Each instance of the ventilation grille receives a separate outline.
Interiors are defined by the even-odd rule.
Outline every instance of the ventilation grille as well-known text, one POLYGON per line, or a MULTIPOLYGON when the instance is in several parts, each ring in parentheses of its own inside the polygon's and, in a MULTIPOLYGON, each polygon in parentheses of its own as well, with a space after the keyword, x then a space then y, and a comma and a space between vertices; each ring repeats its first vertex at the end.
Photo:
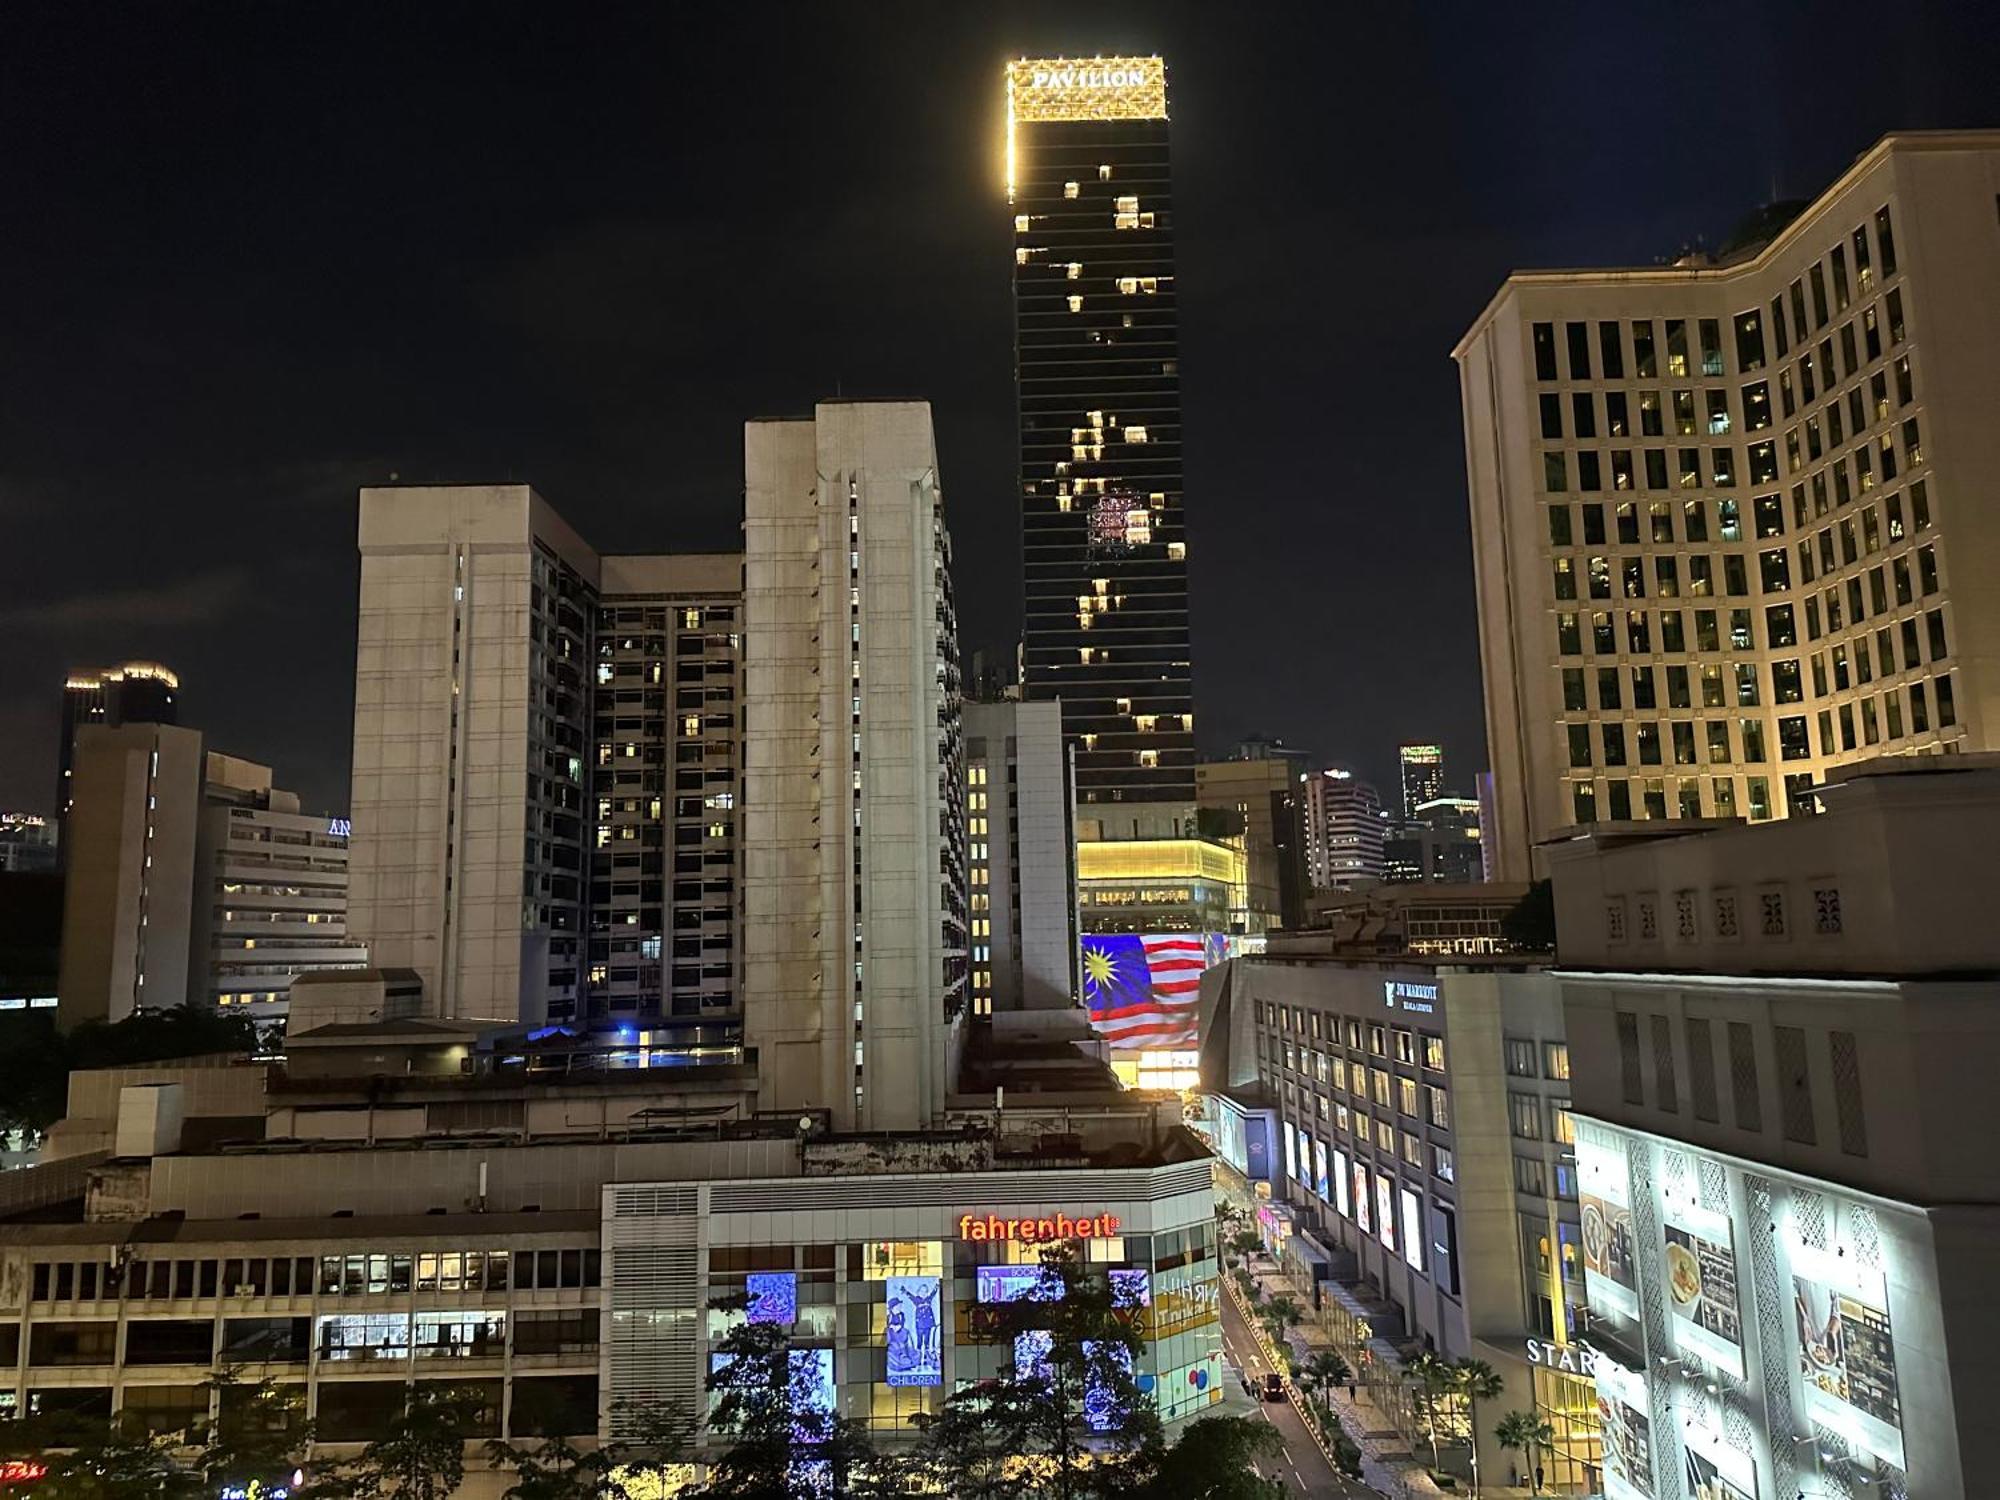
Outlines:
POLYGON ((1833 1088, 1841 1150, 1847 1155, 1864 1156, 1868 1154, 1867 1134, 1859 1070, 1857 1041, 1854 1032, 1834 1031, 1830 1034, 1833 1088))
POLYGON ((1692 1111, 1696 1119, 1710 1123, 1719 1122, 1716 1077, 1710 1025, 1707 1019, 1690 1017, 1685 1022, 1689 1067, 1689 1082, 1692 1111))
POLYGON ((615 1186, 612 1191, 612 1215, 614 1219, 676 1215, 695 1215, 698 1211, 698 1189, 694 1187, 635 1186, 615 1186))
POLYGON ((1807 1145, 1816 1144, 1816 1132, 1805 1036, 1802 1028, 1779 1026, 1773 1028, 1774 1051, 1781 1095, 1783 1133, 1786 1140, 1807 1145))

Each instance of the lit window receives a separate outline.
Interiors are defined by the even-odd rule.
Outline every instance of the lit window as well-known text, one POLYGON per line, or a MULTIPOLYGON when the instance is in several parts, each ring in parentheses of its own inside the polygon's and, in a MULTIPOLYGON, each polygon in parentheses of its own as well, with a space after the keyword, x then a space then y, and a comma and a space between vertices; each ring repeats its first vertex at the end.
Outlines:
POLYGON ((1082 310, 1083 299, 1081 295, 1070 295, 1067 300, 1069 311, 1076 314, 1082 310))
POLYGON ((1074 200, 1079 197, 1080 185, 1076 180, 1065 181, 1063 195, 1066 200, 1074 200))
POLYGON ((1029 261, 1031 254, 1030 248, 1024 247, 1017 247, 1016 253, 1017 265, 1026 265, 1029 261))
POLYGON ((1186 556, 1186 547, 1184 542, 1172 542, 1167 544, 1167 551, 1170 559, 1176 561, 1184 561, 1186 556))
POLYGON ((1145 443, 1149 441, 1149 435, 1146 427, 1129 425, 1124 429, 1125 439, 1128 443, 1145 443))
POLYGON ((1015 233, 1027 233, 1029 226, 1029 215, 1016 215, 1015 220, 1015 233))
POLYGON ((1066 278, 1071 280, 1080 279, 1083 271, 1083 265, 1079 262, 1069 262, 1066 266, 1066 278))
POLYGON ((1113 170, 1111 164, 1100 164, 1098 171, 1099 181, 1107 181, 1111 180, 1113 170))
POLYGON ((1139 765, 1144 768, 1157 768, 1159 762, 1158 751, 1148 749, 1137 752, 1137 760, 1139 765))

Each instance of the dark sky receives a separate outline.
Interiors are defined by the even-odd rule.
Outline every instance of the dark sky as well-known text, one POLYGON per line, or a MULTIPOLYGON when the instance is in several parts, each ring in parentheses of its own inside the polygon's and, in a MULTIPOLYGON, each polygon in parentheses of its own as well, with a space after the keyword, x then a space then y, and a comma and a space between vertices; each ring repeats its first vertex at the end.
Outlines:
POLYGON ((158 657, 182 672, 185 717, 230 752, 270 762, 318 808, 345 804, 354 626, 353 490, 379 480, 530 480, 602 549, 720 548, 737 542, 742 420, 833 393, 921 395, 934 403, 968 646, 1010 649, 1019 604, 1009 320, 1010 223, 1001 188, 1000 63, 1018 53, 1163 51, 1171 67, 1199 730, 1210 749, 1258 729, 1388 778, 1398 738, 1441 738, 1459 786, 1484 762, 1453 344, 1512 266, 1648 262, 1729 227, 1770 195, 1809 196, 1887 129, 2000 123, 1994 5, 1575 6, 741 4, 92 6, 46 1, 0 8, 0 808, 50 806, 59 686, 70 665, 158 657))

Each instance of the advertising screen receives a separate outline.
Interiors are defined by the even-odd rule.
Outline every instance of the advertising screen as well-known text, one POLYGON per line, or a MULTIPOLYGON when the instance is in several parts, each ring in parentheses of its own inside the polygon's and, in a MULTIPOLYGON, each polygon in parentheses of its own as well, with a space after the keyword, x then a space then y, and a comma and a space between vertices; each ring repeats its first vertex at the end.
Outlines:
POLYGON ((1086 1340, 1081 1343, 1082 1351, 1093 1373, 1087 1381, 1083 1402, 1083 1412, 1087 1425, 1094 1431, 1110 1431, 1118 1424, 1117 1394, 1108 1381, 1097 1377, 1094 1372, 1101 1353, 1102 1359, 1123 1369, 1126 1374, 1130 1374, 1132 1362, 1130 1349, 1121 1343, 1101 1344, 1097 1341, 1086 1340))
POLYGON ((1053 1346, 1053 1336, 1048 1330, 1027 1330, 1016 1335, 1014 1341, 1014 1361, 1016 1377, 1024 1379, 1032 1377, 1047 1380, 1052 1373, 1049 1361, 1053 1346))
POLYGON ((1109 1272, 1108 1277, 1114 1307, 1144 1307, 1150 1305, 1150 1272, 1144 1268, 1134 1269, 1115 1269, 1109 1272))
POLYGON ((1670 1201, 1665 1207, 1664 1248, 1665 1283, 1675 1345, 1708 1363, 1740 1378, 1744 1372, 1738 1280, 1728 1217, 1670 1201))
POLYGON ((892 1386, 934 1386, 941 1383, 941 1280, 937 1276, 893 1277, 886 1282, 887 1313, 885 1321, 886 1383, 892 1386))
POLYGON ((1623 1157, 1601 1149, 1579 1146, 1580 1206, 1586 1290, 1594 1309, 1614 1311, 1632 1319, 1638 1316, 1636 1244, 1626 1185, 1626 1166, 1623 1157))
POLYGON ((1790 1248, 1800 1366, 1808 1409, 1815 1418, 1889 1463, 1904 1468, 1900 1396, 1885 1285, 1879 1272, 1795 1243, 1790 1248))
POLYGON ((1725 1476, 1717 1460, 1689 1445, 1684 1450, 1687 1494, 1691 1500, 1756 1500, 1753 1471, 1746 1477, 1753 1482, 1747 1490, 1725 1476))
POLYGON ((1202 972, 1225 957, 1226 940, 1218 935, 1179 933, 1158 934, 1092 933, 1081 937, 1084 1002, 1094 1029, 1116 1050, 1191 1048, 1199 1042, 1199 986, 1202 972))
MULTIPOLYGON (((1042 1293, 1043 1269, 1040 1265, 998 1265, 976 1267, 976 1297, 979 1302, 1009 1302, 1019 1300, 1047 1300, 1042 1293)), ((1050 1290, 1059 1292, 1060 1286, 1052 1277, 1050 1290)))
MULTIPOLYGON (((829 1347, 790 1348, 786 1353, 796 1411, 827 1413, 834 1411, 836 1399, 834 1376, 834 1352, 829 1347)), ((710 1356, 710 1374, 718 1374, 734 1364, 736 1355, 726 1352, 712 1352, 710 1356)), ((801 1423, 794 1426, 793 1439, 800 1442, 817 1442, 821 1436, 817 1431, 801 1423)), ((711 1400, 719 1399, 721 1392, 711 1392, 711 1400)), ((764 1383, 760 1376, 756 1383, 760 1386, 764 1383)))
POLYGON ((1284 1149, 1286 1164, 1286 1175, 1288 1179, 1297 1180, 1299 1175, 1296 1138, 1290 1125, 1286 1123, 1279 1126, 1284 1140, 1284 1149))
POLYGON ((1348 1158, 1344 1152, 1337 1149, 1332 1152, 1331 1174, 1334 1193, 1334 1204, 1339 1214, 1345 1217, 1352 1217, 1348 1158))
POLYGON ((1609 1500, 1654 1500, 1655 1492, 1644 1377, 1600 1355, 1594 1364, 1604 1461, 1604 1491, 1609 1500))
POLYGON ((790 1272, 752 1273, 746 1277, 747 1306, 745 1316, 747 1321, 754 1323, 771 1323, 789 1327, 797 1320, 796 1275, 790 1272))
POLYGON ((1376 1231, 1381 1242, 1386 1248, 1394 1249, 1396 1243, 1393 1200, 1394 1186, 1390 1177, 1378 1174, 1375 1180, 1376 1202, 1376 1231))
POLYGON ((1406 1187, 1400 1193, 1402 1215, 1403 1255, 1407 1264, 1419 1271, 1423 1270, 1422 1200, 1418 1193, 1406 1187))
POLYGON ((1312 1140, 1303 1126, 1297 1128, 1298 1181, 1310 1190, 1312 1179, 1312 1140))
POLYGON ((1367 1169, 1358 1159, 1351 1164, 1351 1174, 1354 1197, 1354 1220, 1363 1232, 1369 1232, 1372 1228, 1369 1193, 1369 1175, 1367 1169))
POLYGON ((1315 1171, 1315 1191, 1322 1201, 1329 1200, 1329 1167, 1328 1148, 1324 1142, 1314 1139, 1313 1144, 1315 1171))

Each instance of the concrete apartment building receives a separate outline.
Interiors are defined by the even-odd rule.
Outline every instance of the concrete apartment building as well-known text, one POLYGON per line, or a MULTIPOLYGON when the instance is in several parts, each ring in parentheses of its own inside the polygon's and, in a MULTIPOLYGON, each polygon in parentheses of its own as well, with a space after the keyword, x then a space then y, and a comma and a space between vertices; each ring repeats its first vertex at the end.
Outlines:
POLYGON ((928 404, 919 401, 825 401, 806 417, 752 421, 745 426, 745 721, 742 932, 744 1024, 758 1051, 760 1099, 767 1109, 825 1108, 842 1129, 915 1129, 932 1121, 955 1075, 960 1020, 968 1004, 965 775, 950 547, 928 404))
POLYGON ((271 768, 203 749, 203 735, 192 728, 139 722, 115 727, 87 724, 76 734, 58 1013, 63 1026, 188 1004, 236 1008, 266 1031, 282 1035, 291 982, 299 974, 362 967, 367 951, 346 934, 347 838, 345 820, 300 813, 297 795, 274 787, 271 768))
POLYGON ((1063 735, 1060 703, 1005 699, 964 704, 971 1014, 978 1016, 1025 1010, 1071 1009, 1077 1005, 1080 991, 1074 783, 1063 735))
MULTIPOLYGON (((1234 958, 1203 978, 1203 1079, 1212 1093, 1234 1092, 1236 1106, 1218 1105, 1218 1117, 1245 1116, 1246 1103, 1270 1106, 1279 1139, 1268 1155, 1272 1197, 1260 1212, 1267 1242, 1315 1293, 1313 1313, 1403 1436, 1427 1451, 1428 1424, 1411 1399, 1402 1363, 1417 1350, 1484 1360, 1506 1381, 1506 1395, 1481 1407, 1480 1473, 1495 1484, 1519 1461, 1493 1443, 1490 1423, 1501 1410, 1533 1408, 1552 1424, 1556 1445, 1543 1456, 1545 1485, 1559 1493, 1592 1494, 1598 1457, 1594 1390, 1581 1373, 1584 1292, 1567 1052, 1557 985, 1548 972, 1523 961, 1356 956, 1332 934, 1275 936, 1265 954, 1234 958)), ((1471 1469, 1462 1439, 1443 1448, 1446 1468, 1464 1477, 1471 1469)))
POLYGON ((735 975, 741 575, 740 554, 601 556, 527 485, 372 488, 360 492, 361 583, 353 772, 352 924, 380 968, 417 974, 430 1017, 496 1023, 645 1018, 685 1041, 741 1021, 735 975))
POLYGON ((1598 829, 1551 846, 1563 999, 1572 1053, 1590 1338, 1606 1425, 1605 1493, 1616 1496, 1715 1494, 1957 1496, 1987 1494, 1976 1436, 1991 1419, 1994 1376, 1985 1352, 2000 1333, 1990 1282, 2000 1235, 2000 1178, 1986 1149, 2000 1033, 1988 850, 2000 827, 2000 756, 1891 759, 1835 770, 1814 795, 1823 811, 1763 827, 1679 825, 1598 829))
POLYGON ((1897 134, 1883 138, 1810 204, 1754 220, 1723 253, 1666 267, 1516 272, 1453 351, 1460 367, 1495 823, 1500 879, 1527 878, 1533 845, 1566 827, 1627 819, 1780 818, 1836 768, 1885 754, 1987 749, 2000 731, 1988 717, 2000 685, 2000 612, 1982 569, 2000 550, 2000 524, 1978 498, 2000 455, 1991 409, 2000 386, 2000 246, 1992 218, 2000 179, 2000 131, 1897 134))

